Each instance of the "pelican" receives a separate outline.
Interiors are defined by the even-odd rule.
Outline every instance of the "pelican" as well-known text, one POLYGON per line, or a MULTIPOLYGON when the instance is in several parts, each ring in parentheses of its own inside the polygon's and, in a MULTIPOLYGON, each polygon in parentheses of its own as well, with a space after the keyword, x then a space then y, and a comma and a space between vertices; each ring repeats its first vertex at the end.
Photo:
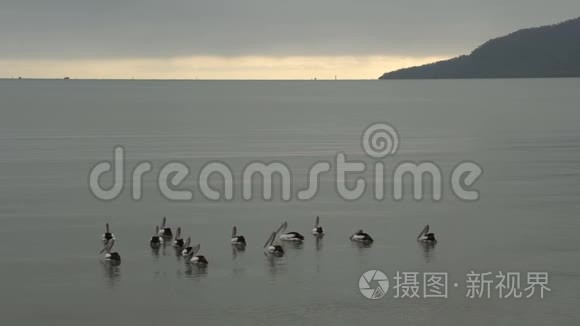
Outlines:
POLYGON ((115 238, 114 234, 111 233, 109 228, 109 224, 107 222, 106 224, 106 231, 102 236, 103 244, 107 245, 106 244, 111 240, 114 240, 115 238))
POLYGON ((367 243, 373 242, 374 241, 372 237, 368 234, 363 232, 363 230, 358 230, 355 234, 351 235, 350 240, 355 241, 367 243))
POLYGON ((161 227, 158 232, 159 232, 159 235, 165 237, 172 237, 173 235, 171 228, 166 227, 166 217, 163 217, 161 227))
POLYGON ((232 233, 232 237, 231 241, 232 245, 239 246, 246 246, 246 241, 244 236, 242 235, 237 235, 237 227, 235 226, 233 226, 232 233))
POLYGON ((417 238, 418 241, 435 243, 437 241, 435 237, 434 233, 429 233, 429 225, 426 225, 417 238))
POLYGON ((182 256, 187 256, 185 257, 192 255, 193 249, 194 248, 190 246, 191 240, 191 239, 192 238, 188 237, 185 243, 182 247, 184 247, 183 251, 182 252, 182 256))
POLYGON ((151 238, 150 243, 152 247, 158 247, 163 243, 163 239, 162 236, 158 235, 160 234, 159 228, 160 227, 156 226, 154 235, 151 238))
POLYGON ((176 247, 183 247, 184 245, 184 241, 181 237, 181 229, 179 226, 176 231, 176 235, 173 244, 176 247))
POLYGON ((104 247, 100 252, 100 254, 104 252, 105 252, 105 256, 104 256, 106 260, 115 261, 119 261, 122 259, 121 258, 118 252, 111 252, 111 250, 115 242, 115 239, 111 239, 104 247))
POLYGON ((265 252, 276 256, 283 256, 284 254, 284 250, 282 246, 278 245, 274 245, 274 242, 276 238, 277 232, 272 232, 265 244, 264 247, 265 252))
POLYGON ((317 216, 315 222, 315 226, 312 232, 313 236, 314 235, 320 236, 324 234, 323 229, 319 224, 320 220, 319 216, 317 216))
MULTIPOLYGON (((299 242, 304 240, 304 236, 297 232, 289 232, 281 235, 279 236, 280 240, 287 241, 295 241, 299 242)), ((288 225, 287 222, 283 222, 276 233, 279 233, 285 231, 288 225)))
POLYGON ((200 248, 200 244, 197 244, 196 246, 192 248, 192 257, 190 261, 191 262, 200 265, 207 265, 208 263, 207 259, 202 255, 197 255, 197 251, 198 252, 200 248))

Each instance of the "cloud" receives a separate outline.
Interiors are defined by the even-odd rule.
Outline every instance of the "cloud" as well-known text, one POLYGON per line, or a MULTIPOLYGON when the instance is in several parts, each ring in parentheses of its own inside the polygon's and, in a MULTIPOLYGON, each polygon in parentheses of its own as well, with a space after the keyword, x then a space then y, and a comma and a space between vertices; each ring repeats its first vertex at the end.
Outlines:
POLYGON ((242 78, 259 79, 286 78, 290 79, 329 78, 374 78, 386 71, 466 53, 486 40, 526 27, 555 23, 576 16, 580 11, 580 0, 556 0, 547 5, 544 0, 483 0, 292 0, 12 0, 2 0, 0 12, 0 76, 60 77, 66 74, 76 78, 242 78))
POLYGON ((0 15, 0 57, 13 59, 26 58, 121 58, 209 56, 247 56, 378 55, 405 56, 450 55, 465 52, 489 38, 510 32, 519 28, 557 22, 569 18, 571 13, 580 13, 580 3, 576 0, 556 0, 547 5, 545 1, 535 0, 490 1, 470 0, 441 0, 437 1, 395 0, 163 0, 3 0, 0 15))

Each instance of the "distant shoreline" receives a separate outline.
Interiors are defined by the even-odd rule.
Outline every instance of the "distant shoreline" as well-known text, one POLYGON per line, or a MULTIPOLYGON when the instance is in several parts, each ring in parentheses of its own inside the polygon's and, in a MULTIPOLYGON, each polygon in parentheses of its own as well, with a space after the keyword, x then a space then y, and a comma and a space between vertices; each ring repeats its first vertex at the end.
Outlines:
POLYGON ((306 79, 125 79, 115 78, 105 79, 83 78, 71 78, 67 80, 60 78, 12 78, 0 77, 0 80, 23 81, 60 81, 64 82, 85 81, 181 81, 204 82, 234 81, 238 82, 247 81, 271 82, 276 81, 301 82, 337 82, 360 81, 372 81, 376 82, 393 81, 407 81, 412 80, 425 81, 448 80, 510 80, 533 79, 580 79, 580 76, 565 76, 547 77, 543 76, 537 77, 532 76, 528 77, 467 77, 457 78, 453 77, 443 78, 405 78, 379 79, 343 79, 339 80, 327 79, 320 79, 316 80, 306 79))
POLYGON ((494 78, 498 79, 513 78, 580 78, 580 17, 562 22, 557 24, 519 30, 508 35, 490 40, 475 49, 468 55, 462 55, 453 58, 419 66, 400 69, 383 74, 379 79, 383 80, 404 79, 481 79, 494 78))

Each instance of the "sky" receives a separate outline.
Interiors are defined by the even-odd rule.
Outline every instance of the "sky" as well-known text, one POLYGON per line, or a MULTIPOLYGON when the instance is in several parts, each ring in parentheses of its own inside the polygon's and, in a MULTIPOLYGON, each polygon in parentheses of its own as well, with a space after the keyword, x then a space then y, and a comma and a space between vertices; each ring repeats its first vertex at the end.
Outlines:
POLYGON ((423 0, 112 0, 0 0, 0 77, 83 78, 211 79, 335 79, 374 79, 386 71, 440 60, 468 53, 479 44, 522 28, 551 24, 580 16, 580 0, 485 0, 423 0))

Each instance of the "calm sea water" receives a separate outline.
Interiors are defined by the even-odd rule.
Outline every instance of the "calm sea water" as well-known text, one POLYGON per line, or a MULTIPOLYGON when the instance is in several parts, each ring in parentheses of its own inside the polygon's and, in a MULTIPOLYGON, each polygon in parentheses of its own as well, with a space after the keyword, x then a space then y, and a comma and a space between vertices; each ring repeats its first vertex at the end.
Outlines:
POLYGON ((0 323, 64 325, 148 325, 198 323, 206 325, 351 325, 357 323, 407 325, 578 325, 580 298, 580 140, 580 79, 530 80, 386 81, 295 82, 291 81, 66 81, 0 80, 0 162, 0 323), (242 201, 238 190, 234 202, 210 202, 196 190, 193 201, 177 203, 165 200, 155 188, 155 172, 166 162, 177 160, 188 164, 192 171, 185 184, 193 188, 200 166, 215 159, 228 163, 238 178, 244 166, 253 160, 280 160, 290 165, 299 189, 306 185, 307 169, 318 160, 332 160, 336 152, 345 152, 350 159, 373 161, 363 155, 359 139, 364 128, 375 121, 388 121, 398 129, 401 140, 398 155, 385 161, 388 168, 398 162, 430 160, 441 166, 446 181, 453 166, 466 159, 478 162, 485 170, 477 185, 482 198, 473 204, 455 198, 445 184, 443 201, 392 201, 389 190, 384 201, 373 200, 371 193, 356 201, 342 201, 333 190, 333 174, 322 176, 319 196, 309 201, 242 201), (115 145, 124 145, 129 167, 142 160, 151 160, 156 170, 145 177, 144 199, 132 202, 128 187, 118 200, 105 202, 92 197, 87 184, 89 169, 98 161, 110 159, 115 145), (396 272, 449 272, 449 299, 396 299, 392 287, 384 298, 370 301, 360 294, 357 283, 363 272, 377 268, 392 278, 396 272), (544 299, 466 299, 466 273, 471 272, 549 272, 551 290, 544 299), (170 245, 154 253, 147 243, 162 215, 201 245, 211 264, 204 270, 187 264, 170 245), (302 246, 286 245, 287 256, 275 260, 263 255, 262 246, 270 232, 286 219, 291 229, 307 235, 302 246), (123 261, 120 266, 111 266, 98 254, 105 221, 111 223, 123 261), (348 242, 348 235, 362 227, 376 239, 372 246, 365 249, 348 242), (440 240, 435 247, 422 247, 414 239, 427 222, 440 240), (235 252, 228 243, 234 223, 249 241, 245 252, 235 252), (320 216, 327 235, 319 242, 309 235, 316 215, 320 216))

